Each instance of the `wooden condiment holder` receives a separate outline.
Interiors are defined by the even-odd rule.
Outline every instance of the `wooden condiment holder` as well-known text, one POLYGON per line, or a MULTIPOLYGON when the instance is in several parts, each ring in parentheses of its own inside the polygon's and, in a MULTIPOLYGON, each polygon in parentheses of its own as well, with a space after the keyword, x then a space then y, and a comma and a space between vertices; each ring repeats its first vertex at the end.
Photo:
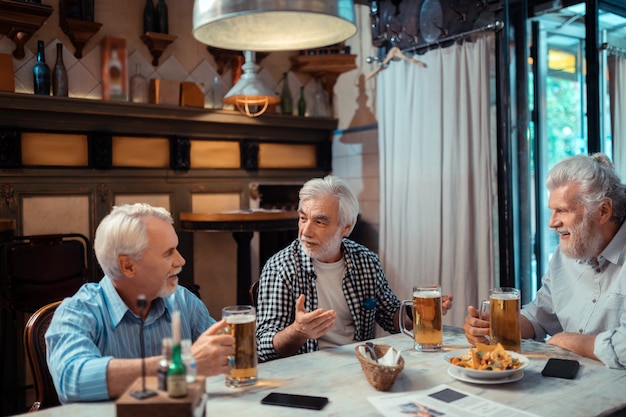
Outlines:
POLYGON ((146 377, 146 388, 157 392, 157 395, 152 397, 141 400, 134 398, 130 393, 142 390, 142 379, 138 378, 125 392, 116 402, 117 417, 168 417, 172 416, 183 417, 191 417, 198 406, 201 406, 202 400, 202 396, 205 390, 205 377, 198 376, 197 381, 188 385, 188 393, 186 397, 180 398, 170 398, 166 392, 157 390, 157 378, 153 376, 151 377, 146 377))

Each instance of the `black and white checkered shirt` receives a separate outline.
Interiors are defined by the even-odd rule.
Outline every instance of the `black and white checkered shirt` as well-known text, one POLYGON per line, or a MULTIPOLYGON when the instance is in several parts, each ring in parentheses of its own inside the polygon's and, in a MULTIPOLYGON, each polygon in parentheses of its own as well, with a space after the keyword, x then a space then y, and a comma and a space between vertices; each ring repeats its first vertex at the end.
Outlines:
MULTIPOLYGON (((296 300, 301 293, 306 296, 305 307, 308 312, 318 308, 318 302, 315 273, 312 260, 302 249, 300 241, 296 240, 268 260, 262 271, 260 280, 257 309, 257 328, 258 358, 260 362, 271 360, 281 357, 273 348, 273 339, 276 333, 290 325, 295 320, 296 300)), ((343 239, 342 250, 346 266, 346 274, 343 280, 342 287, 355 327, 354 342, 373 338, 375 322, 388 332, 395 332, 393 317, 401 303, 390 288, 381 264, 378 255, 361 245, 348 239, 343 239)), ((310 339, 298 350, 297 354, 306 353, 318 350, 318 339, 310 339)))

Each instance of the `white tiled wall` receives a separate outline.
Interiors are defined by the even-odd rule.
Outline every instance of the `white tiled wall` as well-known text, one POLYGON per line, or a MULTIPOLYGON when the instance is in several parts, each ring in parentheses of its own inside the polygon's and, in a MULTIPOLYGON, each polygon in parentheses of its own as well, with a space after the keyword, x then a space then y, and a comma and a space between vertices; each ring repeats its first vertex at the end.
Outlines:
MULTIPOLYGON (((46 47, 46 60, 51 69, 56 61, 56 42, 62 42, 64 46, 64 62, 69 72, 69 97, 101 99, 100 70, 100 41, 107 36, 123 37, 127 41, 129 77, 134 74, 136 63, 140 64, 142 75, 148 79, 155 77, 180 81, 191 81, 208 86, 217 74, 217 65, 206 47, 192 38, 191 27, 193 0, 166 0, 169 8, 170 33, 178 37, 164 52, 157 67, 152 66, 152 56, 141 40, 143 0, 95 0, 95 21, 104 25, 83 49, 83 57, 79 60, 73 56, 74 48, 66 34, 59 29, 58 0, 42 0, 55 10, 45 23, 25 45, 25 59, 13 61, 15 74, 16 92, 28 94, 33 92, 32 69, 35 59, 37 40, 44 40, 46 47)), ((379 218, 378 144, 375 111, 376 102, 375 98, 376 78, 365 82, 365 78, 375 67, 365 62, 365 57, 376 55, 376 50, 371 45, 369 26, 369 7, 356 5, 357 25, 365 29, 346 42, 356 56, 357 69, 341 74, 336 83, 333 98, 334 117, 339 119, 338 130, 333 139, 333 174, 346 178, 354 187, 361 203, 361 219, 371 228, 378 230, 379 218)), ((289 58, 298 52, 273 52, 261 61, 259 74, 265 83, 279 95, 282 87, 281 79, 283 72, 289 72, 288 78, 294 101, 298 98, 300 86, 304 85, 310 115, 317 84, 308 74, 290 72, 291 64, 289 58)), ((15 46, 11 40, 0 33, 0 53, 11 54, 15 46)), ((232 72, 228 69, 220 77, 227 90, 232 86, 232 72)))
MULTIPOLYGON (((63 62, 68 70, 69 96, 78 98, 101 99, 101 61, 100 41, 107 36, 126 38, 128 53, 128 78, 135 74, 136 64, 140 64, 142 74, 146 79, 157 78, 170 80, 195 82, 204 89, 208 88, 218 73, 214 59, 205 46, 196 41, 191 34, 191 13, 193 0, 169 0, 170 34, 177 36, 176 40, 167 48, 161 57, 157 67, 152 66, 152 57, 146 45, 141 41, 143 4, 143 0, 118 0, 96 1, 96 10, 95 21, 104 25, 87 44, 83 50, 83 57, 79 60, 74 57, 74 47, 66 34, 62 32, 58 24, 58 0, 43 0, 43 3, 53 7, 54 11, 44 24, 25 45, 25 56, 22 60, 13 59, 15 78, 16 92, 32 94, 33 90, 32 68, 36 61, 37 40, 43 40, 45 44, 46 63, 52 69, 56 61, 56 43, 61 42, 64 46, 63 62)), ((278 91, 281 74, 290 70, 288 58, 293 52, 286 55, 280 53, 282 61, 268 60, 270 65, 261 65, 258 76, 271 88, 278 91)), ((309 86, 310 77, 300 79, 290 74, 290 87, 295 97, 301 85, 306 85, 305 90, 311 103, 315 92, 315 82, 309 86)), ((0 53, 11 54, 16 46, 7 36, 0 34, 0 53)), ((228 66, 220 78, 227 91, 232 85, 232 72, 228 66)))

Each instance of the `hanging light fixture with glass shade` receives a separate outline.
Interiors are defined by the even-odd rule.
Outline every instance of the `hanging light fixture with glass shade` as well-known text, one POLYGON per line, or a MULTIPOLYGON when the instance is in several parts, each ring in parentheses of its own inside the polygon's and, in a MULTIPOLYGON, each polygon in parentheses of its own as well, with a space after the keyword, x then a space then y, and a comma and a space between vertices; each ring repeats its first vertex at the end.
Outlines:
POLYGON ((276 105, 280 103, 280 99, 273 91, 266 87, 257 74, 259 67, 254 61, 255 55, 253 51, 244 51, 245 62, 242 66, 243 73, 237 82, 225 96, 223 100, 224 103, 233 105, 242 113, 250 117, 256 117, 261 115, 267 110, 270 105, 276 105))
POLYGON ((200 42, 218 48, 241 51, 273 51, 311 49, 342 42, 351 37, 357 32, 353 0, 195 0, 193 11, 193 35, 200 42))

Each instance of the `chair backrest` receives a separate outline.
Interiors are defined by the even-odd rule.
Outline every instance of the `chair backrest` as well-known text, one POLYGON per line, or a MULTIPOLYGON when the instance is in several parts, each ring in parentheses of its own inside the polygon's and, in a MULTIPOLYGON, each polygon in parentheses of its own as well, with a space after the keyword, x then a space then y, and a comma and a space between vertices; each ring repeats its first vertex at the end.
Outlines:
POLYGON ((8 302, 10 309, 23 312, 32 312, 45 305, 72 295, 84 283, 91 280, 91 245, 88 239, 80 234, 58 234, 54 235, 16 236, 13 240, 2 245, 2 284, 0 288, 2 299, 8 302))
POLYGON ((255 280, 250 286, 249 289, 249 293, 252 306, 256 307, 257 308, 258 295, 259 287, 259 280, 255 280))
POLYGON ((26 325, 24 331, 24 343, 27 359, 29 363, 32 374, 35 395, 35 399, 30 411, 61 405, 48 368, 46 357, 46 351, 45 334, 49 326, 56 309, 61 302, 60 300, 44 306, 39 309, 31 316, 26 325))

